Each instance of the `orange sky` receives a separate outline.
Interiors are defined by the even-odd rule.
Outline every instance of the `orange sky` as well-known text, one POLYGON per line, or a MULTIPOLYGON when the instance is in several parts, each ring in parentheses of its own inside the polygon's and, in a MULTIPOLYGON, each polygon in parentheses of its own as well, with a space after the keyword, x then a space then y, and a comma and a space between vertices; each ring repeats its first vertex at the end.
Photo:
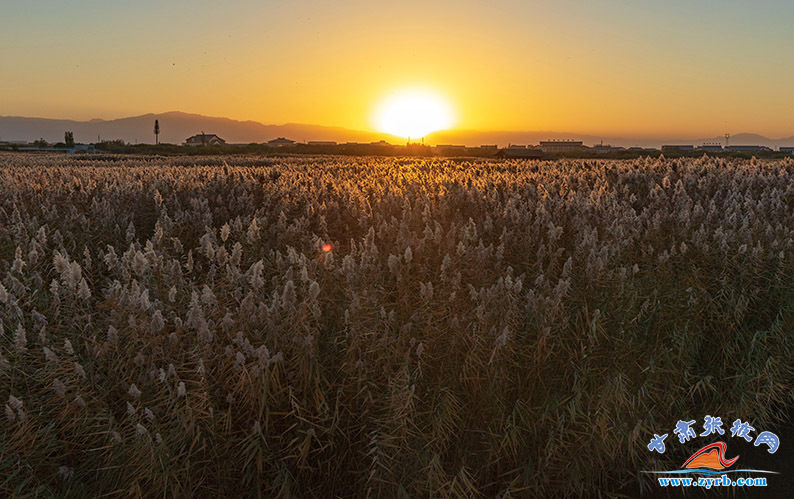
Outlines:
POLYGON ((790 3, 779 1, 742 2, 730 1, 479 2, 247 1, 209 2, 100 1, 64 2, 43 0, 5 5, 0 28, 0 114, 82 119, 109 118, 173 110, 273 123, 300 122, 372 130, 372 113, 382 98, 400 87, 419 85, 443 94, 455 109, 457 127, 484 130, 549 130, 608 135, 647 135, 708 136, 744 130, 774 136, 794 135, 794 99, 791 95, 794 69, 786 56, 794 47, 789 25, 794 9, 790 3))

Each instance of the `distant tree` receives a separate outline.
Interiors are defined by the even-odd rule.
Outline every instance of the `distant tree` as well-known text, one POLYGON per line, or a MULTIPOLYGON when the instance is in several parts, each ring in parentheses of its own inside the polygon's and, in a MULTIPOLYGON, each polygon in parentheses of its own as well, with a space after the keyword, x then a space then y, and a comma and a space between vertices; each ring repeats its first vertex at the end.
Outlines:
POLYGON ((47 147, 48 145, 47 141, 46 141, 42 138, 39 139, 33 142, 33 145, 36 147, 47 147))
POLYGON ((71 131, 66 131, 65 134, 64 142, 67 147, 74 147, 74 139, 73 132, 71 131))
POLYGON ((202 146, 206 145, 206 135, 204 131, 202 129, 201 134, 201 142, 202 146))
POLYGON ((154 132, 156 139, 156 144, 159 144, 159 135, 160 131, 159 120, 155 120, 154 128, 154 132))

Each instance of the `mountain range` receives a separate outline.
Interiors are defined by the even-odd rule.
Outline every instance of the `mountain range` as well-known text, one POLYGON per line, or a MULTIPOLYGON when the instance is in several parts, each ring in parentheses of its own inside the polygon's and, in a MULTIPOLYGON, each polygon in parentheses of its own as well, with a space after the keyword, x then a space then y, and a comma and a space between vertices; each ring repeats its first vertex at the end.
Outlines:
MULTIPOLYGON (((63 141, 65 131, 72 131, 78 143, 120 139, 130 143, 154 143, 154 120, 160 121, 160 142, 180 144, 188 137, 201 132, 217 134, 229 143, 260 143, 279 137, 286 137, 299 142, 312 140, 344 142, 370 142, 382 140, 397 144, 402 143, 405 139, 381 133, 326 126, 290 123, 281 125, 264 124, 256 121, 243 121, 174 111, 165 113, 143 115, 109 120, 95 119, 86 121, 10 116, 0 116, 0 141, 31 141, 42 138, 50 142, 63 141)), ((724 143, 724 137, 689 138, 673 137, 618 137, 587 135, 564 132, 538 131, 485 131, 452 129, 431 134, 424 139, 426 144, 458 144, 472 146, 487 144, 506 146, 510 144, 537 144, 540 140, 559 139, 582 140, 587 146, 600 143, 628 147, 633 146, 658 147, 664 144, 683 144, 724 143)), ((750 133, 743 133, 730 137, 730 143, 736 145, 794 146, 794 137, 772 138, 750 133)))
POLYGON ((72 131, 76 142, 81 143, 120 139, 130 143, 154 143, 154 121, 158 120, 160 128, 159 142, 180 144, 188 137, 200 133, 217 134, 229 143, 243 143, 262 142, 279 137, 286 137, 301 142, 306 140, 371 142, 387 138, 384 134, 354 131, 342 128, 300 124, 268 125, 253 121, 241 121, 218 117, 211 117, 174 111, 108 120, 95 119, 84 121, 8 116, 0 116, 0 141, 34 140, 42 138, 50 142, 64 141, 64 131, 72 131))

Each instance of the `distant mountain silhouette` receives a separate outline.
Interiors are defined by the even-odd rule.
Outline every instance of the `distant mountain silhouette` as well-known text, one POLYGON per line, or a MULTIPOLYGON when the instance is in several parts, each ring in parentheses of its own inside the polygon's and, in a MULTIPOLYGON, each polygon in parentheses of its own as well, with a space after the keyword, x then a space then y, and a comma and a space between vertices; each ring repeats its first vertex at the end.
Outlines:
MULTIPOLYGON (((0 116, 0 141, 32 140, 43 138, 50 142, 63 141, 65 130, 71 130, 77 142, 86 143, 95 142, 99 136, 104 140, 120 139, 130 143, 154 143, 153 125, 155 119, 159 120, 161 130, 160 142, 180 144, 188 137, 201 132, 217 134, 229 143, 260 143, 279 137, 286 137, 299 142, 311 140, 345 142, 369 142, 383 140, 396 144, 403 143, 405 139, 380 133, 325 126, 302 124, 269 125, 254 121, 241 121, 219 117, 212 117, 175 111, 109 120, 95 119, 83 121, 7 116, 0 116)), ((587 146, 600 143, 628 147, 632 146, 657 147, 666 144, 683 144, 724 143, 724 137, 715 137, 698 139, 669 137, 622 137, 587 135, 568 132, 540 131, 485 131, 456 129, 432 133, 424 139, 426 144, 456 144, 474 146, 489 144, 504 146, 511 144, 536 144, 540 141, 554 139, 569 139, 582 140, 587 146)), ((730 137, 730 144, 739 145, 794 146, 794 136, 776 139, 749 133, 741 133, 730 137)))
POLYGON ((240 143, 263 142, 282 136, 298 141, 308 140, 369 142, 383 139, 398 143, 404 140, 384 134, 351 130, 343 128, 300 124, 268 125, 253 121, 243 121, 178 112, 169 112, 109 120, 94 119, 87 121, 61 120, 56 119, 0 116, 0 141, 44 139, 51 142, 63 141, 65 130, 73 130, 75 140, 82 143, 95 142, 99 136, 103 140, 120 139, 130 143, 154 143, 154 119, 160 120, 160 142, 180 144, 188 137, 203 132, 217 134, 229 143, 240 143))

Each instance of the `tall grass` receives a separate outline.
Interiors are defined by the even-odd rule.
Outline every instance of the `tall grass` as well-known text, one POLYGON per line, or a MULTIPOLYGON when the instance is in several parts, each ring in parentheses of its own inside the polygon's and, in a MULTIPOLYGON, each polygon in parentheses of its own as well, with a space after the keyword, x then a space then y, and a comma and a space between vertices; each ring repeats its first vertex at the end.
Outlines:
POLYGON ((565 495, 613 491, 641 479, 637 472, 666 462, 645 448, 650 438, 684 416, 752 417, 756 427, 777 422, 793 404, 794 347, 794 163, 788 159, 774 162, 704 159, 542 163, 360 158, 113 158, 109 162, 56 156, 0 155, 0 404, 0 492, 4 495, 422 496, 565 495))

